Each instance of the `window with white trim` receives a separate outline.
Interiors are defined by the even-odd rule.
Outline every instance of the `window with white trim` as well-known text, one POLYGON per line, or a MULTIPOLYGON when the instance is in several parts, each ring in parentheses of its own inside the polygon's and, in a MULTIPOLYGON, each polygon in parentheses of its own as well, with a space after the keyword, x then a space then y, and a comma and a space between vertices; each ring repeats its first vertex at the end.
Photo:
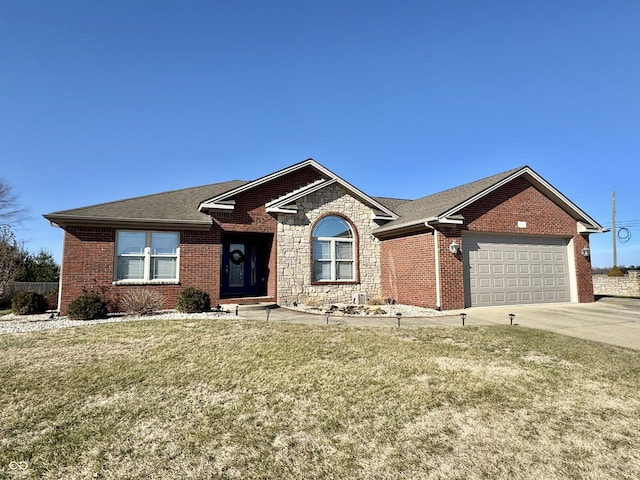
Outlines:
POLYGON ((348 222, 339 216, 331 215, 323 218, 316 224, 312 232, 313 268, 313 281, 317 282, 328 281, 355 281, 355 244, 353 232, 348 222))
POLYGON ((179 235, 175 232, 118 231, 116 242, 116 272, 115 277, 116 281, 144 281, 149 282, 178 281, 179 235))

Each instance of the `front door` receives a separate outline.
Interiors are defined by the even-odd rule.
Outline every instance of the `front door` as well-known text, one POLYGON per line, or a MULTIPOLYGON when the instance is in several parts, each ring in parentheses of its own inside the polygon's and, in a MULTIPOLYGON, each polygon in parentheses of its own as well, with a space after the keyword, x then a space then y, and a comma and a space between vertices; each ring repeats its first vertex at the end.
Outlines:
POLYGON ((228 297, 239 296, 256 296, 262 293, 263 280, 261 275, 260 254, 260 250, 256 242, 238 241, 223 242, 221 270, 221 294, 228 297))

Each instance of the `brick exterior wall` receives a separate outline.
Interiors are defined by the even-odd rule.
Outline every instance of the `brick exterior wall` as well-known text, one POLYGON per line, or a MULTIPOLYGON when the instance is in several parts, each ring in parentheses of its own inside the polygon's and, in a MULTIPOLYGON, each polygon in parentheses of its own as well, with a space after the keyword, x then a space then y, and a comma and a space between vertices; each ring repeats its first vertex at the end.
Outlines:
POLYGON ((129 292, 138 289, 145 289, 159 291, 165 299, 165 308, 174 308, 179 290, 185 287, 195 287, 208 292, 212 296, 212 301, 216 301, 219 293, 219 275, 213 273, 219 266, 219 236, 213 231, 180 231, 180 283, 176 285, 114 285, 115 245, 116 229, 109 227, 97 227, 76 226, 68 227, 65 233, 62 274, 61 278, 62 284, 60 310, 63 314, 71 301, 84 293, 93 292, 100 294, 105 300, 110 311, 119 311, 120 300, 129 292))
POLYGON ((421 306, 436 308, 436 288, 434 270, 435 260, 434 251, 434 239, 432 233, 421 233, 408 236, 388 239, 381 242, 381 265, 382 269, 381 286, 383 298, 402 304, 421 306))
MULTIPOLYGON (((582 256, 580 252, 588 243, 588 236, 577 233, 577 221, 538 190, 527 180, 520 177, 460 211, 465 220, 463 226, 439 227, 438 235, 440 274, 441 306, 443 310, 460 309, 465 307, 463 260, 462 255, 453 256, 449 251, 449 246, 454 240, 464 249, 462 231, 513 235, 535 235, 564 237, 573 240, 573 251, 569 252, 569 262, 574 262, 578 302, 592 302, 594 298, 590 259, 582 256), (518 228, 518 222, 526 222, 526 228, 518 228)), ((422 241, 416 242, 416 255, 406 257, 411 237, 382 241, 383 277, 383 295, 394 297, 394 291, 398 291, 398 301, 405 303, 405 298, 413 304, 430 308, 436 308, 435 281, 435 261, 433 257, 433 237, 431 241, 430 251, 424 251, 422 241), (397 275, 397 285, 393 288, 385 278, 386 272, 393 261, 401 275, 397 275)))

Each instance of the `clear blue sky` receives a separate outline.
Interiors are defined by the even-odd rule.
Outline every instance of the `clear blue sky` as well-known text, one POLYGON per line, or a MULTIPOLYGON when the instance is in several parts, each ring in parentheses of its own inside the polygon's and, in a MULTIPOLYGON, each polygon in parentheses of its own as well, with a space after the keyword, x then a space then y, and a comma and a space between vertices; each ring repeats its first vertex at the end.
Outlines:
MULTIPOLYGON (((640 265, 640 200, 638 193, 640 166, 640 1, 376 1, 332 0, 314 1, 94 1, 2 0, 0 9, 0 172, 31 211, 34 218, 16 233, 30 251, 46 248, 60 259, 63 232, 48 225, 44 213, 147 194, 234 179, 250 180, 311 157, 370 195, 416 198, 522 165, 529 165, 601 224, 611 226, 611 192, 616 191, 619 226, 630 226, 632 240, 618 246, 618 265, 640 265)), ((612 234, 592 235, 592 262, 596 267, 612 265, 612 234)))

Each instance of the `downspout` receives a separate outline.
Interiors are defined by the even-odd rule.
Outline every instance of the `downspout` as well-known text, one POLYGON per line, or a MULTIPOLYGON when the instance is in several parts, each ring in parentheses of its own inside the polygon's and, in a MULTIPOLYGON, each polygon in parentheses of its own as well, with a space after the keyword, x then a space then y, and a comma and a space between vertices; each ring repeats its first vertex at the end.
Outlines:
POLYGON ((436 294, 436 310, 439 311, 441 310, 441 300, 440 277, 439 252, 438 230, 434 229, 433 233, 434 237, 435 261, 435 272, 436 294))
MULTIPOLYGON (((62 255, 60 264, 59 277, 57 312, 59 316, 61 311, 62 289, 63 270, 64 250, 66 233, 63 229, 62 249, 62 255)), ((62 229, 59 225, 53 222, 50 222, 50 225, 53 227, 62 229)))

